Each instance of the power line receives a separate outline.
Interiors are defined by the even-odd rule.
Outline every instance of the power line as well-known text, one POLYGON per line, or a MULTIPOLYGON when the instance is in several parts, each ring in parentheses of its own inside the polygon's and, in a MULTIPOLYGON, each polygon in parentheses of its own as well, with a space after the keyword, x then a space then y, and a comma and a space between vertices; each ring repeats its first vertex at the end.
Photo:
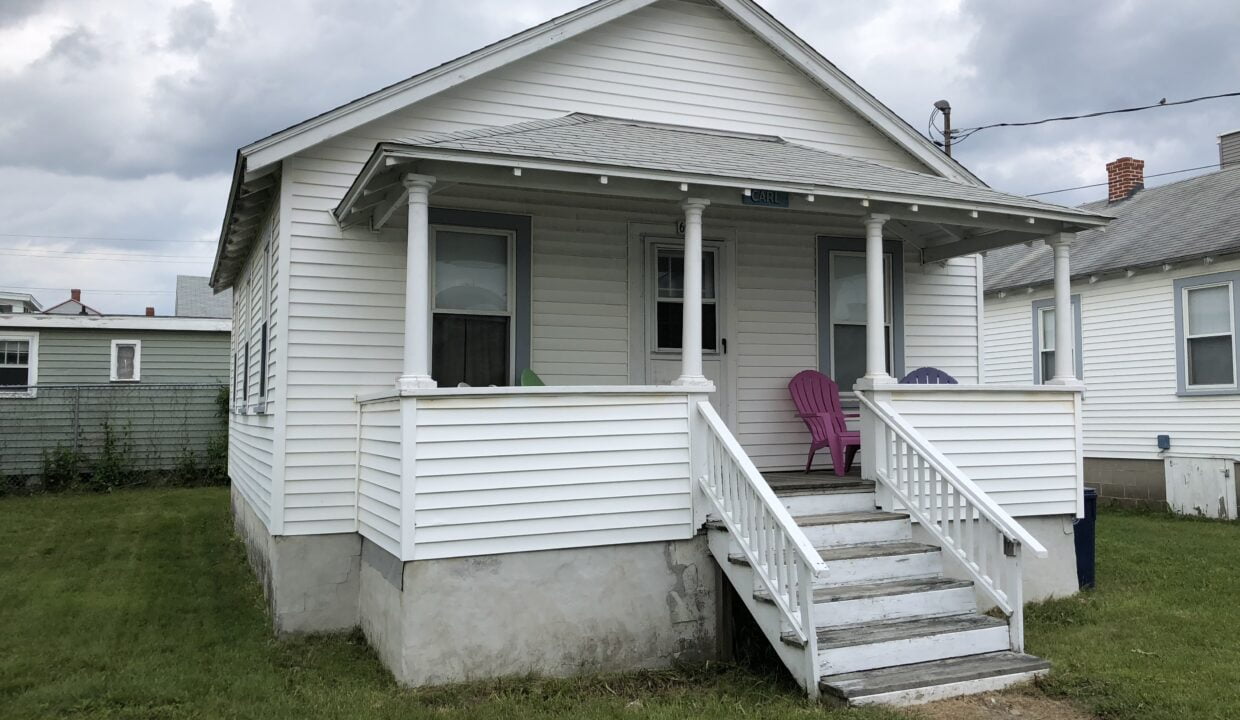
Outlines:
MULTIPOLYGON (((100 294, 131 295, 168 294, 175 294, 176 290, 149 290, 147 291, 81 288, 83 292, 100 294)), ((7 290, 62 291, 63 292, 67 288, 57 287, 46 287, 24 286, 6 285, 0 284, 0 288, 7 290)))
POLYGON ((75 260, 97 262, 119 262, 153 264, 195 264, 209 262, 210 258, 195 258, 179 260, 163 259, 143 259, 139 257, 108 257, 49 255, 32 254, 0 250, 0 255, 4 255, 47 260, 75 260))
POLYGON ((205 256, 188 256, 152 253, 130 253, 118 251, 100 250, 60 250, 31 247, 12 247, 0 246, 0 251, 5 251, 14 254, 37 254, 72 255, 88 257, 108 257, 124 259, 129 258, 141 259, 146 258, 153 258, 179 260, 183 259, 200 260, 209 260, 213 258, 205 256))
POLYGON ((953 131, 953 143, 958 144, 978 132, 984 130, 1003 127, 1025 127, 1057 122, 1092 118, 1110 115, 1136 112, 1146 110, 1190 104, 1208 100, 1235 97, 1240 97, 1240 91, 1234 91, 1168 102, 1165 98, 1154 104, 1094 112, 1084 114, 1052 117, 1032 121, 1010 122, 1003 122, 973 127, 960 128, 953 131))
POLYGON ((90 236, 54 235, 19 233, 0 233, 0 237, 42 239, 65 240, 77 240, 107 242, 140 242, 163 243, 188 243, 193 244, 197 243, 216 244, 215 240, 188 240, 114 237, 90 236))
MULTIPOLYGON (((1109 182, 1098 183, 1035 193, 1025 195, 1025 197, 1034 197, 1071 191, 1085 189, 1107 186, 1109 182)), ((1160 177, 1187 172, 1198 170, 1217 168, 1219 164, 1214 162, 1213 164, 1148 175, 1144 177, 1149 178, 1160 177)))

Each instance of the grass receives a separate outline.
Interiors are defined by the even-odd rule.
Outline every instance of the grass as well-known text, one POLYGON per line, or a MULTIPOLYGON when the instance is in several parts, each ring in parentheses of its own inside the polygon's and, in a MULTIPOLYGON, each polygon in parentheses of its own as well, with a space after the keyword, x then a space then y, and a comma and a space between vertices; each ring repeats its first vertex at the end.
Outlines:
POLYGON ((229 527, 226 488, 205 488, 0 499, 0 718, 292 718, 629 718, 844 718, 872 720, 898 717, 884 711, 830 712, 807 702, 786 681, 724 665, 571 680, 515 679, 419 691, 398 688, 360 637, 323 637, 284 641, 273 640, 261 595, 229 527))
MULTIPOLYGON (((229 526, 226 488, 202 488, 0 499, 0 718, 481 718, 804 718, 893 719, 901 716, 885 711, 830 711, 807 703, 786 679, 725 665, 567 680, 524 678, 417 691, 398 688, 360 637, 319 637, 287 641, 272 639, 263 599, 229 526)), ((1240 525, 1111 512, 1099 518, 1099 591, 1030 607, 1027 616, 1028 650, 1053 660, 1054 670, 1041 689, 1108 718, 1228 718, 1240 715, 1240 525)))
POLYGON ((1053 660, 1053 672, 1043 686, 1045 692, 1071 699, 1105 718, 1177 719, 1240 718, 1240 525, 1158 515, 1125 514, 1112 511, 1101 515, 1098 522, 1098 591, 1032 606, 1026 614, 1028 651, 1053 660))

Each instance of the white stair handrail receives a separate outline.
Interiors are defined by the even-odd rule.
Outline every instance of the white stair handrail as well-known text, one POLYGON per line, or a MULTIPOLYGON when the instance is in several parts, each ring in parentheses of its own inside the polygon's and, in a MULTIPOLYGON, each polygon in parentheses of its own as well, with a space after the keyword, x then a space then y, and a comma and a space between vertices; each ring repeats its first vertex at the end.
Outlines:
MULTIPOLYGON (((740 548, 753 571, 803 650, 804 658, 801 669, 793 669, 812 698, 818 695, 817 632, 814 616, 813 583, 818 575, 827 571, 827 566, 804 532, 794 520, 709 402, 698 402, 698 411, 708 430, 706 469, 697 481, 719 519, 724 524, 736 546, 740 548)), ((728 558, 717 558, 721 563, 728 558)))

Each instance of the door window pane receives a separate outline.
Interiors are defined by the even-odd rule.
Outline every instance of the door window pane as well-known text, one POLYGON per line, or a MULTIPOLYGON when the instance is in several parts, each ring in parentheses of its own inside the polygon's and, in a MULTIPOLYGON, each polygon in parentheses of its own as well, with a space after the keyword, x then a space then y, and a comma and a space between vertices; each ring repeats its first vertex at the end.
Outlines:
POLYGON ((1055 351, 1047 351, 1041 353, 1041 378, 1043 385, 1055 377, 1055 351))
POLYGON ((1055 351, 1055 313, 1054 309, 1045 309, 1041 311, 1041 341, 1043 350, 1051 351, 1055 351))
POLYGON ((1187 341, 1188 357, 1188 384, 1193 385, 1233 385, 1234 379, 1233 357, 1234 359, 1233 341, 1230 335, 1199 338, 1192 338, 1187 341))
POLYGON ((1192 336, 1212 334, 1232 333, 1231 303, 1229 286, 1222 285, 1188 290, 1187 294, 1188 316, 1188 334, 1192 336))
POLYGON ((834 378, 842 392, 850 392, 858 379, 864 376, 866 367, 866 327, 862 325, 836 325, 833 330, 832 345, 835 357, 834 378))
POLYGON ((660 250, 658 257, 658 298, 663 299, 682 299, 684 295, 683 284, 683 255, 660 250))
POLYGON ((503 235, 440 230, 435 232, 435 308, 441 310, 480 311, 507 312, 509 305, 508 237, 503 235))
MULTIPOLYGON (((677 350, 682 349, 683 313, 684 281, 684 261, 682 249, 658 248, 656 258, 657 281, 655 306, 655 335, 656 347, 661 350, 677 350)), ((718 323, 716 261, 716 253, 712 250, 703 250, 702 298, 702 349, 708 351, 718 351, 718 323)))
POLYGON ((117 355, 116 360, 116 376, 118 380, 132 380, 135 375, 135 356, 136 348, 132 345, 116 345, 116 351, 117 355))

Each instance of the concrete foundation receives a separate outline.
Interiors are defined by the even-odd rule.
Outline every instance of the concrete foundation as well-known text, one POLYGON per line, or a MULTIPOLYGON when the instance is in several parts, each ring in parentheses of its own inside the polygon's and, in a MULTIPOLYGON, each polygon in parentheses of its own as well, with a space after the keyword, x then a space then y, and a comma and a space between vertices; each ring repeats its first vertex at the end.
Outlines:
POLYGON ((245 543, 249 562, 263 586, 276 633, 283 634, 346 631, 356 627, 358 615, 357 601, 360 584, 361 538, 355 533, 326 535, 273 537, 246 500, 234 486, 231 492, 231 504, 235 530, 245 543))
MULTIPOLYGON (((1027 603, 1076 594, 1079 589, 1076 571, 1076 556, 1074 540, 1074 515, 1056 515, 1052 516, 1022 517, 1015 519, 1048 550, 1048 558, 1040 559, 1029 552, 1021 552, 1024 598, 1027 603)), ((945 575, 963 579, 970 579, 962 566, 949 553, 943 552, 945 575)), ((914 523, 913 529, 914 541, 937 544, 920 525, 914 523)), ((994 606, 988 597, 978 592, 978 602, 983 609, 994 606)))
POLYGON ((552 676, 666 667, 678 662, 718 658, 718 586, 704 536, 689 540, 532 552, 404 563, 398 577, 392 572, 396 559, 366 541, 361 569, 360 626, 382 659, 404 685, 421 686, 531 673, 552 676))
POLYGON ((1087 485, 1098 489, 1100 505, 1104 505, 1161 510, 1166 508, 1166 484, 1164 462, 1160 459, 1154 460, 1099 458, 1084 458, 1084 480, 1087 485))

